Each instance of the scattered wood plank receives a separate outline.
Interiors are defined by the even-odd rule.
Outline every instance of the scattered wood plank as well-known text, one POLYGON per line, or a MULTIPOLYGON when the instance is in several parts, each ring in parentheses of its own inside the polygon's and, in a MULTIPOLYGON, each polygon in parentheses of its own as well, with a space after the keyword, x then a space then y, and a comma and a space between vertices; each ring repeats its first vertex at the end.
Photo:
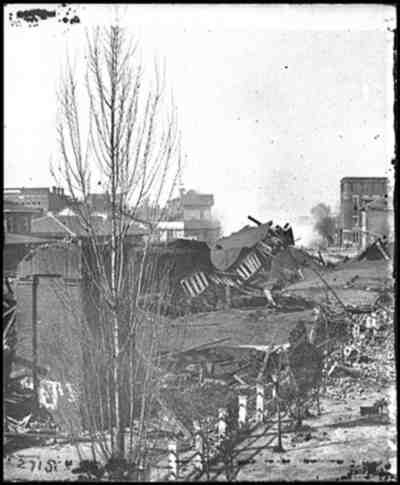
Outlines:
POLYGON ((236 374, 233 374, 233 378, 240 384, 243 386, 251 387, 246 383, 241 377, 236 374))
POLYGON ((226 337, 224 338, 218 339, 214 341, 192 347, 189 348, 181 351, 172 352, 168 353, 168 355, 173 356, 182 354, 203 349, 203 350, 207 348, 207 347, 211 347, 221 343, 225 341, 227 341, 231 339, 231 337, 226 337))
POLYGON ((181 431, 185 439, 188 439, 192 437, 191 432, 184 424, 174 411, 169 407, 164 399, 160 396, 159 395, 156 399, 157 401, 160 405, 163 411, 173 419, 176 424, 177 428, 181 431))

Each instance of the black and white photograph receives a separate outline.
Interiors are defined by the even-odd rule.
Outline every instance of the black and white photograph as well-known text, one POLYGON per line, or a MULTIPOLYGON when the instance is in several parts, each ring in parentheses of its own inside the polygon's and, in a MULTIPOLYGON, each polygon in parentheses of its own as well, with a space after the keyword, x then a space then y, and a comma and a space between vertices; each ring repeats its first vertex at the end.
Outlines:
POLYGON ((7 482, 292 482, 397 482, 396 268, 395 234, 396 190, 396 6, 389 4, 308 4, 60 3, 26 4, 3 4, 4 52, 3 177, 3 480, 7 482))

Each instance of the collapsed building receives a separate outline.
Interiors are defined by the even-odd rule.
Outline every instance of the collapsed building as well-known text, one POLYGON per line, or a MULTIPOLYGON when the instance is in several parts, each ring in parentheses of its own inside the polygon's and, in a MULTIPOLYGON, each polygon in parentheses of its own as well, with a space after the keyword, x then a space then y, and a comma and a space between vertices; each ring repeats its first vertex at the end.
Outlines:
POLYGON ((256 227, 245 226, 239 231, 221 239, 211 246, 209 250, 209 258, 195 263, 192 271, 180 280, 180 284, 188 298, 199 305, 216 307, 216 301, 223 302, 229 307, 235 297, 258 294, 265 301, 265 296, 263 292, 267 287, 271 289, 283 279, 288 276, 289 279, 298 277, 300 267, 297 261, 290 261, 288 265, 283 262, 282 256, 287 255, 287 249, 294 244, 293 233, 289 223, 282 228, 278 226, 273 227, 271 222, 264 224, 260 224, 256 227))
MULTIPOLYGON (((267 380, 276 355, 283 351, 286 358, 286 370, 307 369, 309 364, 299 360, 302 352, 295 352, 293 342, 286 348, 291 329, 298 323, 299 313, 284 317, 288 324, 283 325, 277 312, 281 301, 288 312, 288 302, 280 291, 288 285, 302 281, 309 271, 317 272, 325 267, 322 260, 294 247, 293 233, 289 223, 282 228, 270 223, 247 226, 228 237, 222 238, 212 245, 192 240, 177 240, 165 245, 131 245, 126 248, 126 283, 124 287, 124 299, 138 294, 137 285, 141 287, 133 312, 143 312, 143 331, 135 337, 139 376, 144 370, 143 357, 151 347, 152 333, 147 331, 147 324, 156 314, 162 328, 159 364, 155 378, 163 383, 157 399, 162 412, 171 414, 184 430, 188 427, 177 417, 183 390, 201 385, 208 379, 227 385, 252 385, 260 374, 267 380), (191 346, 170 328, 194 328, 185 319, 186 315, 220 309, 248 307, 251 302, 273 310, 278 327, 286 327, 280 345, 254 345, 251 327, 246 338, 233 340, 230 344, 210 342, 200 343, 196 336, 191 346), (180 316, 184 320, 180 324, 175 318, 180 316), (141 264, 146 269, 138 272, 141 264)), ((87 426, 77 397, 84 387, 88 393, 94 377, 89 371, 91 357, 85 348, 85 328, 96 338, 100 338, 99 328, 107 324, 108 315, 89 270, 91 254, 88 246, 69 242, 56 242, 33 250, 19 265, 15 294, 17 343, 15 347, 18 358, 12 357, 14 368, 9 374, 15 378, 29 362, 28 383, 42 406, 46 407, 60 426, 79 430, 87 426), (82 321, 87 321, 87 327, 82 327, 82 321)), ((330 337, 331 343, 346 333, 345 314, 322 315, 316 329, 317 345, 330 337)), ((321 355, 304 340, 307 356, 315 355, 311 362, 311 378, 305 387, 308 398, 320 379, 321 355)), ((303 297, 297 310, 305 310, 304 319, 309 321, 316 302, 309 302, 303 297)), ((96 375, 103 377, 109 371, 105 360, 97 369, 96 375)), ((130 334, 128 328, 122 330, 121 341, 129 340, 130 334)), ((125 407, 130 404, 128 393, 123 400, 125 407)), ((305 377, 301 373, 296 378, 299 382, 305 377)), ((238 320, 238 325, 246 326, 247 322, 238 320)), ((130 377, 127 373, 123 378, 127 383, 130 377)), ((127 321, 133 317, 127 313, 127 321)), ((106 274, 108 268, 105 256, 106 274)))

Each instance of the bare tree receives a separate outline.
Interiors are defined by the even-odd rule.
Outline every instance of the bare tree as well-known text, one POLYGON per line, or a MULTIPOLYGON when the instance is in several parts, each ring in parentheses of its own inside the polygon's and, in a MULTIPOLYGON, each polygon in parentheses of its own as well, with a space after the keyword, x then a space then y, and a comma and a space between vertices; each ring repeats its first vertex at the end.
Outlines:
POLYGON ((95 432, 92 404, 95 399, 102 430, 108 426, 111 437, 111 455, 120 459, 126 456, 123 410, 127 407, 122 401, 122 389, 129 389, 128 423, 132 425, 134 412, 132 408, 136 393, 135 378, 142 373, 140 422, 145 420, 147 397, 154 389, 149 389, 157 368, 158 349, 155 343, 161 342, 159 321, 161 300, 167 298, 167 285, 149 262, 151 258, 149 252, 151 237, 161 213, 156 211, 146 220, 138 219, 138 210, 145 200, 150 200, 155 208, 170 196, 175 185, 180 165, 180 140, 173 101, 167 94, 164 75, 155 63, 153 81, 146 83, 146 73, 140 58, 138 43, 133 43, 120 26, 114 25, 108 28, 98 28, 87 36, 86 91, 80 92, 78 79, 69 63, 59 91, 59 117, 57 127, 61 160, 53 170, 54 177, 66 186, 73 202, 81 226, 85 233, 84 263, 87 279, 91 284, 92 308, 97 307, 97 328, 87 323, 81 336, 94 381, 85 389, 90 395, 84 401, 91 432, 95 432), (88 196, 100 186, 109 196, 111 208, 108 220, 102 225, 92 215, 88 196), (139 222, 147 227, 148 234, 144 248, 131 259, 127 251, 127 241, 130 232, 139 222), (157 311, 151 314, 143 301, 143 294, 152 290, 159 294, 157 311), (142 351, 138 343, 142 337, 147 341, 142 351), (107 236, 103 225, 110 222, 107 236))

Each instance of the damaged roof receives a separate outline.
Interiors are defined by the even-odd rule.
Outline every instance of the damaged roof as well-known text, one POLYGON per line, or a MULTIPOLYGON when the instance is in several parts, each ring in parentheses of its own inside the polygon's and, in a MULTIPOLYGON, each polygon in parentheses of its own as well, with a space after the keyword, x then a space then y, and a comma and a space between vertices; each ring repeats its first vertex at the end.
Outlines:
POLYGON ((270 231, 271 227, 270 222, 256 227, 252 227, 247 225, 240 230, 226 237, 220 239, 211 247, 211 261, 216 268, 221 271, 225 271, 236 262, 243 248, 251 248, 266 237, 270 231))

